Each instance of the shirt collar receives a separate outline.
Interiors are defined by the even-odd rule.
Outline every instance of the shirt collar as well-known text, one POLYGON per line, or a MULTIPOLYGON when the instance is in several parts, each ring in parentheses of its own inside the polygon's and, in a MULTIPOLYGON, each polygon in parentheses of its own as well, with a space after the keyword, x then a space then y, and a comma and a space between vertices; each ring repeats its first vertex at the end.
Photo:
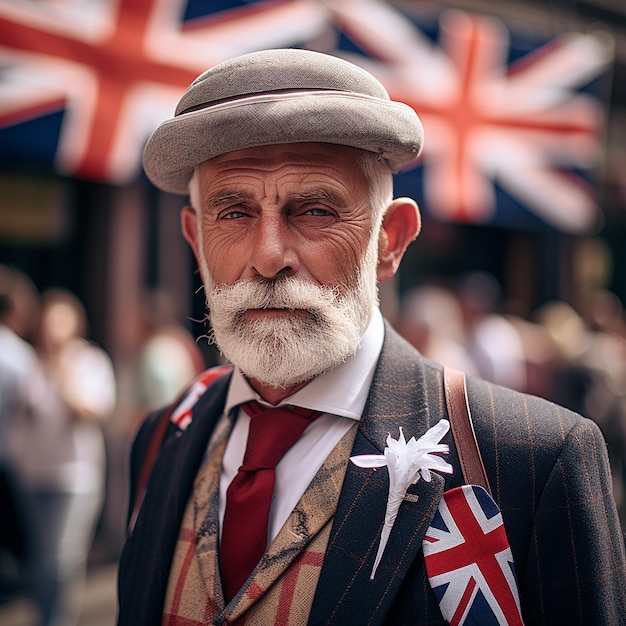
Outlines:
MULTIPOLYGON (((369 323, 361 339, 360 346, 355 354, 343 363, 315 378, 304 387, 285 400, 280 404, 294 404, 298 406, 338 415, 357 420, 361 417, 368 395, 375 368, 382 348, 384 337, 384 324, 380 308, 376 307, 372 311, 369 323)), ((235 367, 229 388, 225 408, 226 415, 234 407, 250 400, 262 401, 246 380, 239 368, 235 367)))

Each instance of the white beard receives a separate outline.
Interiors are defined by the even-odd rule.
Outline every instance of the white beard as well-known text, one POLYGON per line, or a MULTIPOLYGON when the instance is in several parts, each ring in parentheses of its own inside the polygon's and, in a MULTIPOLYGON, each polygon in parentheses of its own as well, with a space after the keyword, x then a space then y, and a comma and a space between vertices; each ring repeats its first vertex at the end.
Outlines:
MULTIPOLYGON (((372 307, 378 300, 376 277, 377 255, 377 237, 374 237, 363 259, 362 268, 356 273, 354 282, 343 295, 338 288, 317 285, 298 279, 286 277, 275 279, 252 279, 239 281, 233 285, 206 286, 208 314, 215 342, 225 357, 240 368, 246 376, 276 388, 286 388, 308 381, 343 362, 358 351, 361 337, 368 324, 372 307), (299 310, 295 315, 260 316, 252 320, 246 319, 246 312, 251 309, 269 309, 299 310)), ((210 276, 205 262, 205 276, 210 276)))

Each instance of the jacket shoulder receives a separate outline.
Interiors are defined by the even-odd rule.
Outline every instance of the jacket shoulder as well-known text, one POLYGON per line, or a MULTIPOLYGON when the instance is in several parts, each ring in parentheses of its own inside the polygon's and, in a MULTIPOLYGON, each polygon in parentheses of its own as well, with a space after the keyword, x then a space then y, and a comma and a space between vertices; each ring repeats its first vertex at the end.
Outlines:
POLYGON ((219 365, 207 369, 194 379, 179 395, 173 402, 166 406, 148 413, 139 427, 132 444, 130 456, 130 499, 129 516, 133 508, 135 502, 150 469, 146 464, 151 464, 151 457, 156 456, 161 445, 177 433, 187 428, 192 420, 193 408, 203 397, 212 393, 212 387, 218 380, 226 378, 232 372, 232 365, 219 365))

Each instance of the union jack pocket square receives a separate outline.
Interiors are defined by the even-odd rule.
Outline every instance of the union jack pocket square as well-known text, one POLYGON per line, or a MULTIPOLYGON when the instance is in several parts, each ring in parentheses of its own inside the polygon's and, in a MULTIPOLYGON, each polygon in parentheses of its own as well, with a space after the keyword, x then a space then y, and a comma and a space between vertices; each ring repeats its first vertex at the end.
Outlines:
POLYGON ((427 573, 431 587, 437 598, 443 617, 453 626, 504 626, 523 625, 512 554, 499 508, 485 489, 476 485, 465 485, 444 493, 434 518, 423 540, 423 548, 427 573))

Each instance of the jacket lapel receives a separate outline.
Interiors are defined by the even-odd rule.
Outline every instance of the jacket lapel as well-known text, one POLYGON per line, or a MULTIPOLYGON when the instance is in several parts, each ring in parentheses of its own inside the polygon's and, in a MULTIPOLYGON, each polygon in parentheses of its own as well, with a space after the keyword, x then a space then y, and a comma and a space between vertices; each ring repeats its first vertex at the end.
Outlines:
POLYGON ((153 468, 142 505, 132 534, 125 545, 123 557, 126 571, 125 580, 132 585, 132 593, 123 588, 125 582, 120 579, 120 593, 133 596, 126 604, 134 615, 125 617, 124 624, 160 624, 169 572, 182 520, 198 469, 203 459, 210 436, 222 412, 230 376, 225 376, 212 384, 210 393, 205 393, 194 408, 192 421, 186 430, 169 439, 162 447, 153 468))
MULTIPOLYGON (((410 488, 411 500, 402 503, 374 580, 370 579, 384 518, 389 483, 386 469, 373 470, 359 468, 349 462, 311 614, 310 624, 381 623, 389 609, 409 568, 420 552, 423 538, 436 511, 444 489, 444 479, 434 472, 430 483, 421 480, 410 488)), ((387 326, 385 342, 351 455, 382 453, 388 434, 397 439, 401 426, 406 437, 420 436, 440 419, 440 414, 431 415, 428 409, 426 386, 422 363, 415 355, 414 351, 387 326)))

